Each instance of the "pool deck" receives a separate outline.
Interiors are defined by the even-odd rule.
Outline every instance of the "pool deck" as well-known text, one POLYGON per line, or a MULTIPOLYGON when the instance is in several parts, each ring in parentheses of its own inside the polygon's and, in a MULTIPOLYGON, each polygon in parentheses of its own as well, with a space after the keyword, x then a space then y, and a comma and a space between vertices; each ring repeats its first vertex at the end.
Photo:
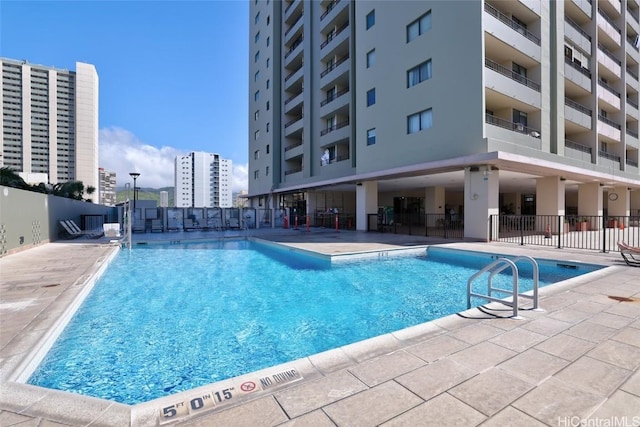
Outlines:
POLYGON ((602 264, 608 268, 541 289, 539 306, 545 311, 521 310, 522 320, 509 319, 510 309, 496 303, 354 344, 245 376, 133 406, 18 383, 35 349, 52 336, 50 330, 70 316, 72 307, 91 286, 93 275, 105 266, 117 249, 106 240, 82 239, 51 243, 0 258, 0 426, 144 426, 157 425, 204 426, 450 426, 538 426, 615 425, 640 426, 640 268, 627 267, 619 254, 494 243, 447 242, 416 236, 373 233, 279 230, 255 230, 239 232, 213 233, 200 232, 145 234, 134 235, 134 241, 211 239, 252 236, 328 255, 404 248, 436 244, 452 248, 602 264), (234 390, 233 398, 215 405, 197 398, 227 389, 234 390), (244 385, 257 383, 256 389, 248 390, 244 385))

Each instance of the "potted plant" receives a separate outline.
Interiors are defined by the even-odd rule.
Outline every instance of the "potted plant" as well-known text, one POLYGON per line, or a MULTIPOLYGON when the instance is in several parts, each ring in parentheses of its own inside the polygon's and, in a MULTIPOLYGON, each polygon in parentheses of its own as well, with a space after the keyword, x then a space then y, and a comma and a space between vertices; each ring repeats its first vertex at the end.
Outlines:
POLYGON ((616 217, 609 217, 607 223, 607 227, 610 228, 617 228, 618 226, 618 218, 616 217))
POLYGON ((579 218, 577 223, 576 224, 576 230, 579 231, 588 231, 589 229, 589 222, 588 218, 584 217, 580 218, 579 218))

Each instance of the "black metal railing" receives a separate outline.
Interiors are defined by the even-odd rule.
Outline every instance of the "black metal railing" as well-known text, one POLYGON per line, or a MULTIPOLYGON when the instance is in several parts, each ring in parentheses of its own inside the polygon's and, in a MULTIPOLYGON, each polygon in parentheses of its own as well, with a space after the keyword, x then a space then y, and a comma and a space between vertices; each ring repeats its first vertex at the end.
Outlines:
POLYGON ((286 123, 285 123, 284 127, 285 129, 289 127, 299 121, 303 118, 303 115, 300 115, 295 118, 286 123))
POLYGON ((621 157, 617 155, 600 150, 598 152, 598 156, 609 160, 615 161, 619 163, 621 159, 621 157))
POLYGON ((285 55, 285 59, 292 53, 296 50, 297 47, 302 44, 304 38, 302 34, 293 42, 285 55))
POLYGON ((520 24, 491 5, 485 2, 484 6, 484 10, 488 13, 496 18, 500 21, 536 44, 540 47, 540 38, 533 34, 520 24))
POLYGON ((634 10, 632 10, 628 2, 627 3, 627 7, 628 15, 632 17, 636 22, 639 22, 639 19, 637 15, 638 9, 634 10))
POLYGON ((291 101, 303 93, 301 92, 296 94, 295 94, 291 96, 284 101, 284 105, 286 105, 291 102, 291 101))
POLYGON ((540 133, 539 130, 526 126, 521 123, 516 123, 494 116, 490 114, 485 114, 485 122, 489 124, 513 131, 533 136, 537 134, 539 138, 540 133))
POLYGON ((535 90, 540 92, 540 84, 526 77, 521 75, 516 72, 505 67, 492 60, 485 58, 485 66, 490 69, 511 79, 517 82, 535 90))
POLYGON ((572 20, 566 17, 565 18, 565 22, 575 29, 577 31, 591 42, 591 36, 576 23, 572 20))
POLYGON ((349 120, 347 120, 342 122, 335 125, 329 127, 321 131, 320 135, 323 136, 338 129, 342 128, 349 125, 349 120))
POLYGON ((327 38, 323 42, 320 47, 322 49, 332 40, 348 27, 349 23, 348 21, 335 30, 327 34, 327 38))
POLYGON ((303 16, 302 14, 285 32, 285 37, 289 34, 298 23, 299 22, 300 22, 303 16))
POLYGON ((348 54, 340 58, 335 62, 331 63, 320 75, 321 78, 340 65, 344 62, 349 58, 348 54))
POLYGON ((582 152, 590 154, 592 153, 592 148, 583 144, 578 143, 570 140, 565 140, 565 147, 573 149, 582 152))
POLYGON ((589 109, 574 101, 570 99, 565 97, 565 105, 566 105, 583 113, 589 116, 592 116, 592 110, 589 109))
POLYGON ((285 176, 300 172, 303 170, 302 167, 298 167, 300 168, 296 168, 285 171, 284 174, 285 176))
POLYGON ((620 92, 617 91, 606 83, 600 80, 598 82, 599 85, 607 90, 613 94, 617 97, 620 98, 620 92))
POLYGON ((331 102, 341 96, 349 92, 349 88, 345 88, 332 95, 328 96, 327 97, 326 99, 322 101, 320 105, 321 107, 331 102))
POLYGON ((621 125, 612 120, 609 119, 605 117, 600 114, 598 114, 598 119, 603 122, 619 130, 621 130, 621 125))
POLYGON ((605 21, 609 23, 619 34, 621 34, 621 30, 620 29, 615 23, 612 18, 611 18, 600 8, 598 8, 598 10, 599 14, 603 17, 605 21))
POLYGON ((627 127, 626 132, 627 134, 633 137, 638 138, 639 136, 638 132, 632 130, 628 128, 627 127))
POLYGON ((638 162, 630 159, 626 159, 626 165, 638 168, 638 162))
POLYGON ((525 245, 548 246, 558 248, 565 248, 595 250, 603 252, 618 251, 617 242, 622 241, 633 246, 640 246, 640 216, 636 215, 624 216, 534 215, 490 215, 490 232, 491 240, 525 245))
POLYGON ((631 70, 627 68, 627 70, 626 70, 628 74, 636 80, 638 80, 639 79, 637 74, 635 73, 631 70))
POLYGON ((330 3, 320 17, 320 21, 322 21, 330 12, 336 5, 336 4, 340 2, 340 0, 335 0, 330 3))
POLYGON ((294 0, 290 2, 289 3, 285 9, 284 13, 286 14, 291 8, 295 4, 296 0, 294 0))
POLYGON ((285 83, 287 81, 295 74, 303 68, 301 65, 300 67, 295 70, 286 76, 284 79, 285 83))
POLYGON ((321 160, 320 163, 321 166, 325 166, 329 164, 332 164, 344 161, 349 159, 350 158, 348 154, 344 154, 344 155, 337 156, 326 161, 321 160))
POLYGON ((622 64, 622 62, 617 58, 616 58, 614 54, 607 49, 601 44, 598 44, 598 49, 601 51, 608 57, 612 60, 618 65, 621 66, 622 64))
POLYGON ((298 141, 290 145, 285 147, 284 150, 286 152, 297 147, 302 145, 303 143, 302 141, 298 141))
POLYGON ((626 100, 628 104, 637 109, 639 108, 638 103, 634 101, 629 98, 626 99, 628 100, 626 100))
POLYGON ((570 59, 565 57, 565 63, 575 69, 582 73, 584 75, 590 78, 592 77, 591 72, 587 69, 581 66, 581 64, 575 62, 570 59))

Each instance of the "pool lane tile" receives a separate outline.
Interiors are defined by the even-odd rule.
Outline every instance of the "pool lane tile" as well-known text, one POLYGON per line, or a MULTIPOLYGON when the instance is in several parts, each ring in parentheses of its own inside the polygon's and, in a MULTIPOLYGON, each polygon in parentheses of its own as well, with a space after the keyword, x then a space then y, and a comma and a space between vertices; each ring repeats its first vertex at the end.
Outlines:
POLYGON ((488 342, 481 343, 467 348, 451 355, 446 359, 459 363, 468 367, 478 373, 499 364, 508 359, 516 355, 517 353, 498 345, 488 342))
POLYGON ((638 347, 621 342, 612 340, 609 340, 599 345, 587 354, 590 357, 606 362, 624 369, 633 370, 637 369, 640 365, 640 347, 638 347))
POLYGON ((340 371, 329 375, 320 379, 304 383, 298 386, 292 387, 275 394, 276 399, 290 418, 296 417, 367 389, 367 386, 352 375, 345 371, 340 371))
POLYGON ((447 356, 470 346, 470 344, 452 337, 448 335, 444 335, 416 345, 408 348, 407 351, 428 362, 432 362, 447 356))
POLYGON ((489 342, 493 343, 517 352, 521 352, 529 348, 534 346, 547 338, 546 336, 523 329, 519 328, 501 334, 489 340, 489 342))
POLYGON ((335 425, 327 415, 321 410, 317 410, 310 413, 301 416, 287 422, 278 427, 335 427, 335 425))
POLYGON ((272 396, 251 401, 239 406, 215 413, 204 418, 199 418, 182 422, 180 426, 199 427, 222 426, 244 426, 267 427, 278 425, 289 419, 272 396))
POLYGON ((576 389, 566 384, 561 380, 554 377, 551 377, 535 388, 514 402, 512 406, 521 411, 550 426, 558 426, 558 420, 567 420, 567 425, 570 425, 570 417, 578 417, 575 419, 583 419, 588 415, 606 399, 604 397, 581 389, 576 389))
POLYGON ((504 362, 498 366, 502 369, 512 374, 535 384, 539 383, 546 378, 554 374, 569 364, 569 361, 557 357, 536 349, 529 349, 504 362))
POLYGON ((424 402, 424 401, 392 380, 329 405, 323 409, 338 426, 345 426, 361 427, 377 425, 389 420, 424 402))
POLYGON ((419 426, 424 427, 459 426, 471 427, 478 425, 486 419, 484 415, 473 408, 460 401, 447 393, 443 393, 423 404, 381 425, 381 427, 419 426))
POLYGON ((585 424, 588 425, 597 425, 595 420, 620 420, 621 424, 618 425, 628 425, 626 426, 638 425, 638 419, 640 404, 640 397, 630 394, 620 390, 617 390, 590 418, 594 424, 585 424))
POLYGON ((571 323, 565 322, 560 320, 554 319, 547 317, 536 319, 523 325, 522 328, 536 333, 544 335, 548 337, 555 335, 573 326, 571 323))
POLYGON ((359 364, 350 369, 350 372, 370 387, 380 384, 425 365, 426 362, 404 351, 398 351, 370 361, 359 364))
POLYGON ((596 345, 592 342, 563 333, 552 337, 536 346, 535 348, 550 354, 564 359, 569 361, 573 361, 577 359, 593 348, 596 345))
POLYGON ((499 334, 504 333, 504 330, 485 324, 477 323, 457 330, 451 333, 450 335, 455 338, 466 342, 470 344, 476 344, 482 341, 484 341, 499 334))
POLYGON ((514 376, 499 368, 492 368, 449 390, 448 393, 470 406, 488 416, 494 415, 522 395, 534 387, 532 382, 526 381, 514 376))
POLYGON ((546 425, 532 417, 510 406, 508 406, 481 425, 484 427, 502 427, 506 426, 529 427, 546 427, 546 425))
POLYGON ((554 376, 568 385, 580 390, 589 392, 606 397, 629 378, 632 372, 626 369, 620 368, 593 358, 587 356, 583 356, 554 376))
POLYGON ((428 400, 441 393, 465 381, 478 373, 470 368, 448 359, 441 359, 409 373, 396 378, 396 381, 416 394, 426 400, 428 400))

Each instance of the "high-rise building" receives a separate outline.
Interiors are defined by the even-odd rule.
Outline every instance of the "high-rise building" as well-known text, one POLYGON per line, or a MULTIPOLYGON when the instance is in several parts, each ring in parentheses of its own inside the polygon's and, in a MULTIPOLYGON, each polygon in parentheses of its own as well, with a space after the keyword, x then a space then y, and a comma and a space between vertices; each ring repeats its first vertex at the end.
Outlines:
POLYGON ((98 191, 99 195, 99 203, 104 205, 111 206, 115 206, 117 201, 116 198, 116 173, 107 171, 103 168, 99 168, 99 187, 98 191))
POLYGON ((329 209, 355 213, 357 229, 367 230, 367 217, 386 207, 399 214, 409 212, 442 213, 451 208, 464 215, 465 238, 488 238, 488 216, 512 208, 516 214, 561 215, 566 213, 627 215, 640 205, 640 190, 638 122, 640 32, 638 0, 536 0, 424 1, 258 0, 250 2, 249 75, 249 196, 253 207, 291 207, 311 214, 329 209))
POLYGON ((169 202, 168 193, 167 191, 160 191, 160 207, 167 207, 169 206, 169 202))
POLYGON ((175 157, 175 207, 231 207, 233 202, 232 195, 232 160, 221 158, 218 154, 202 152, 192 152, 188 155, 175 157))
POLYGON ((94 65, 76 62, 76 71, 66 70, 34 64, 28 62, 1 58, 0 77, 0 103, 3 113, 3 119, 0 123, 0 133, 2 137, 0 148, 0 165, 16 170, 27 182, 56 184, 71 181, 82 181, 86 187, 92 186, 97 190, 99 185, 98 170, 98 97, 99 81, 94 65))

